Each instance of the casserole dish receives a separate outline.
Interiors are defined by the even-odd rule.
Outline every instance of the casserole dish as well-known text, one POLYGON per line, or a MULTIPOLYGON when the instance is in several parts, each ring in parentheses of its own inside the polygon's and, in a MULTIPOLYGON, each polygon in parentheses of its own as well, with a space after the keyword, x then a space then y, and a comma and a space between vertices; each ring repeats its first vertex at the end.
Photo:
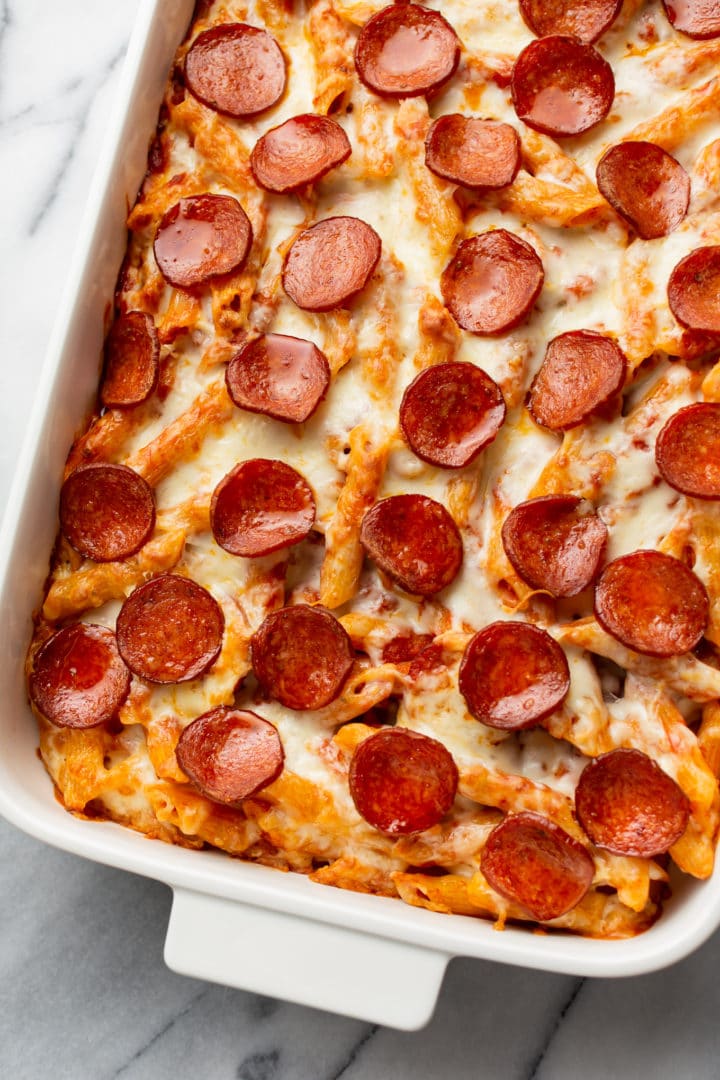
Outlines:
POLYGON ((2 721, 5 751, 0 773, 0 808, 10 820, 33 834, 74 852, 164 880, 176 891, 165 955, 171 967, 183 972, 400 1027, 417 1027, 429 1018, 449 956, 470 955, 578 974, 607 975, 634 974, 664 965, 686 954, 714 929, 718 921, 717 875, 702 887, 679 881, 662 921, 639 939, 614 942, 539 936, 513 929, 497 934, 490 925, 457 915, 450 919, 378 898, 321 889, 297 875, 280 875, 265 867, 234 863, 213 852, 190 852, 151 843, 110 823, 89 823, 69 818, 57 803, 35 757, 35 730, 27 707, 20 669, 30 628, 27 598, 39 595, 55 528, 56 462, 61 461, 93 398, 98 370, 86 359, 100 354, 104 317, 124 249, 126 212, 138 189, 168 65, 190 17, 192 4, 177 5, 170 17, 157 2, 142 5, 123 80, 123 112, 110 132, 111 142, 90 199, 89 213, 58 331, 53 342, 12 495, 2 539, 3 597, 8 664, 3 677, 7 709, 2 721))

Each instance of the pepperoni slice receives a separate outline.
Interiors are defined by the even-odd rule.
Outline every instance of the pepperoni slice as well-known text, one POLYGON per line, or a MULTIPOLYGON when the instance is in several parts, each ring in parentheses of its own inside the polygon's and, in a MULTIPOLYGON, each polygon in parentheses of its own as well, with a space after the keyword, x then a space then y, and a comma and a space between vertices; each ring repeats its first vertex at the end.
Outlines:
POLYGON ((287 294, 299 308, 311 311, 327 311, 346 303, 366 286, 376 267, 381 255, 381 240, 377 233, 365 222, 353 217, 342 216, 324 219, 300 234, 288 251, 282 273, 282 283, 287 294))
POLYGON ((666 235, 675 229, 686 216, 690 197, 690 179, 682 165, 662 148, 652 143, 640 141, 627 141, 612 147, 604 154, 597 166, 596 177, 599 190, 612 207, 634 227, 641 238, 652 239, 666 235))
POLYGON ((566 430, 580 424, 613 399, 620 391, 625 381, 627 366, 625 355, 613 340, 593 331, 579 330, 561 334, 549 342, 543 362, 531 386, 528 399, 528 409, 538 424, 551 430, 566 430))
POLYGON ((250 157, 250 166, 254 177, 259 186, 269 191, 281 194, 295 191, 304 186, 313 183, 349 158, 351 151, 351 146, 346 134, 337 122, 326 116, 311 114, 304 114, 290 119, 265 133, 257 142, 250 157))
POLYGON ((230 471, 218 485, 213 493, 210 510, 211 527, 216 541, 225 550, 234 555, 254 558, 294 545, 305 539, 315 522, 315 503, 312 491, 302 476, 292 468, 280 461, 264 459, 251 459, 240 464, 230 471))
POLYGON ((481 869, 492 888, 503 896, 520 904, 535 918, 543 922, 558 918, 573 908, 586 895, 594 876, 594 863, 586 848, 553 822, 536 813, 523 812, 509 815, 490 833, 481 858, 481 869))
POLYGON ((644 654, 664 658, 683 654, 693 648, 703 635, 708 620, 709 602, 704 585, 684 563, 674 557, 652 550, 640 550, 614 560, 603 571, 595 590, 595 617, 606 631, 629 648, 644 654))
POLYGON ((705 246, 696 249, 678 263, 671 272, 668 284, 668 298, 670 309, 679 323, 689 329, 720 332, 720 305, 717 300, 720 295, 720 246, 705 246))
POLYGON ((78 623, 66 627, 54 634, 36 654, 29 685, 31 699, 40 713, 57 726, 72 728, 90 728, 111 721, 127 696, 130 688, 130 673, 118 652, 114 633, 106 627, 94 624, 78 623))
POLYGON ((535 130, 554 136, 575 136, 590 129, 607 117, 614 99, 615 86, 612 68, 592 45, 583 43, 574 37, 559 35, 544 37, 532 42, 520 53, 513 68, 511 83, 513 103, 518 117, 535 130))
POLYGON ((116 629, 119 652, 131 671, 149 681, 164 684, 191 681, 205 674, 215 662, 221 651, 225 619, 220 606, 208 591, 190 579, 166 573, 136 588, 125 601, 118 616, 116 629))
POLYGON ((176 749, 177 762, 197 789, 209 799, 238 809, 244 800, 251 797, 270 784, 281 774, 284 763, 284 750, 275 725, 249 711, 220 705, 193 720, 181 733, 176 749))
POLYGON ((610 27, 617 17, 622 7, 622 0, 519 0, 520 13, 528 26, 539 38, 550 35, 571 35, 586 43, 593 43, 610 27))
POLYGON ((247 117, 257 115, 275 105, 284 92, 286 81, 286 67, 284 55, 275 39, 264 30, 242 23, 231 23, 216 26, 200 34, 193 43, 185 58, 185 81, 192 94, 210 108, 234 117, 247 117))
POLYGON ((411 661, 420 655, 434 640, 432 634, 417 634, 412 632, 397 635, 385 644, 382 651, 382 662, 398 664, 411 661))
POLYGON ((100 394, 102 404, 108 408, 135 406, 146 400, 156 388, 159 372, 159 343, 154 321, 150 316, 139 311, 131 311, 119 316, 112 325, 105 344, 105 372, 100 394))
POLYGON ((669 419, 658 436, 655 451, 656 462, 663 479, 671 486, 684 494, 703 499, 720 499, 720 403, 700 402, 682 408, 669 419))
POLYGON ((162 275, 172 286, 185 288, 200 284, 216 276, 240 269, 248 256, 253 238, 251 224, 240 203, 229 195, 202 194, 181 199, 164 214, 157 231, 154 243, 154 254, 162 275))
POLYGON ((430 127, 425 144, 425 161, 428 168, 438 176, 469 188, 491 190, 496 190, 512 184, 520 168, 520 139, 514 128, 505 123, 454 114, 440 116, 430 127))
POLYGON ((310 341, 278 334, 266 334, 247 344, 232 358, 226 369, 226 383, 229 395, 236 406, 252 412, 260 413, 288 423, 302 423, 311 416, 325 396, 330 382, 330 369, 325 355, 310 341))
POLYGON ((650 858, 666 852, 684 834, 690 813, 689 801, 674 780, 669 776, 647 755, 635 749, 621 748, 602 755, 586 766, 580 777, 575 796, 577 817, 582 827, 594 844, 616 854, 650 858))
POLYGON ((535 725, 555 711, 564 701, 570 686, 569 668, 563 649, 546 631, 529 623, 517 622, 495 622, 474 635, 465 650, 459 672, 459 687, 473 716, 488 726, 505 730, 518 730, 535 725))
POLYGON ((503 229, 495 229, 470 238, 461 243, 455 255, 442 274, 441 289, 443 300, 458 324, 464 329, 481 336, 503 334, 526 320, 543 287, 544 273, 542 262, 533 248, 522 239, 503 229))
POLYGON ((593 511, 590 504, 574 495, 549 495, 521 503, 510 512, 502 527, 502 542, 509 560, 522 579, 534 588, 547 591, 557 597, 574 597, 587 588, 597 575, 606 548, 608 533, 606 526, 593 511))
POLYGON ((474 460, 482 450, 494 440, 505 418, 506 408, 501 389, 485 372, 471 363, 451 362, 431 367, 421 372, 406 389, 401 402, 399 417, 403 435, 416 455, 429 463, 445 468, 460 468, 474 460))
POLYGON ((677 30, 692 38, 706 39, 720 36, 720 7, 717 0, 663 0, 663 7, 670 23, 677 30))
POLYGON ((302 604, 280 609, 268 615, 251 639, 251 656, 255 674, 266 693, 290 709, 307 710, 322 708, 337 698, 353 666, 354 654, 351 640, 341 623, 328 612, 302 604))
POLYGON ((451 755, 442 743, 410 729, 394 727, 382 729, 362 742, 355 750, 349 769, 349 784, 351 796, 360 815, 375 828, 389 836, 407 835, 423 831, 438 823, 452 807, 458 784, 458 770, 451 755))
POLYGON ((68 541, 80 554, 97 562, 106 562, 122 560, 135 553, 146 543, 153 531, 155 523, 155 504, 152 490, 144 479, 130 468, 119 464, 92 463, 77 467, 62 484, 59 512, 61 530, 68 541))
POLYGON ((463 558, 462 540, 457 526, 444 506, 428 497, 416 493, 389 497, 375 504, 364 516, 361 527, 360 540, 367 553, 381 569, 410 593, 425 596, 433 595, 448 586, 458 574, 463 558))
POLYGON ((355 51, 355 65, 360 79, 369 89, 382 96, 397 98, 423 95, 438 88, 454 74, 460 60, 460 43, 454 30, 440 13, 415 3, 403 3, 390 4, 370 18, 360 31, 355 51))

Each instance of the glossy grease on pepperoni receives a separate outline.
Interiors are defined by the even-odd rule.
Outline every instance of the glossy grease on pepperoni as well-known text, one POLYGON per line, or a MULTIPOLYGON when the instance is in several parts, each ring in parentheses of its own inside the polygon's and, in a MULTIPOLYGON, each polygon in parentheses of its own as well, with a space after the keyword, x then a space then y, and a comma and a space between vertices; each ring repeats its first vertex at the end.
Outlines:
POLYGON ((283 289, 299 308, 311 311, 327 311, 346 303, 366 286, 376 267, 381 255, 381 241, 377 233, 365 222, 353 217, 340 216, 325 219, 307 229, 298 236, 288 251, 282 271, 283 289))
POLYGON ((605 630, 627 647, 640 653, 663 658, 680 655, 695 647, 702 636, 708 621, 709 601, 704 585, 684 563, 669 555, 653 550, 641 550, 617 558, 605 568, 595 589, 595 617, 605 630))
POLYGON ((720 245, 698 247, 679 262, 672 271, 668 283, 668 298, 670 309, 679 323, 688 329, 714 332, 720 332, 720 245))
POLYGON ((474 635, 465 650, 459 672, 459 687, 472 715, 486 725, 504 730, 518 730, 538 724, 562 704, 568 692, 570 684, 569 668, 563 649, 546 631, 529 623, 500 621, 489 625, 474 635))
POLYGON ((399 634, 390 639, 383 647, 382 654, 382 662, 397 664, 413 661, 417 657, 432 644, 434 639, 432 634, 417 634, 413 632, 399 634))
POLYGON ((243 346, 226 367, 226 383, 229 395, 238 407, 289 423, 300 423, 309 419, 325 396, 330 382, 330 369, 325 355, 310 341, 279 334, 265 334, 243 346))
POLYGON ((558 137, 578 135, 592 128, 607 116, 614 100, 615 88, 612 68, 594 47, 570 36, 559 35, 540 38, 530 43, 519 55, 514 65, 511 82, 513 102, 518 116, 529 126, 543 133, 558 137))
POLYGON ((81 729, 94 727, 110 721, 123 703, 130 689, 130 673, 118 652, 114 633, 106 627, 87 623, 77 623, 61 629, 45 642, 35 656, 29 682, 30 696, 38 711, 56 726, 81 729))
POLYGON ((610 27, 617 17, 622 7, 622 0, 519 0, 520 11, 524 20, 530 29, 539 37, 554 35, 569 35, 578 38, 585 43, 593 43, 610 27))
POLYGON ((515 180, 520 166, 520 138, 513 127, 505 123, 457 114, 448 114, 440 117, 430 126, 425 144, 425 161, 428 168, 440 177, 472 189, 495 190, 508 186, 515 180))
POLYGON ((451 808, 457 791, 458 771, 452 756, 442 743, 408 728, 393 727, 381 729, 360 744, 353 755, 349 772, 350 792, 358 812, 372 826, 389 836, 408 835, 426 830, 437 824, 451 808))
POLYGON ((663 478, 671 486, 684 494, 701 499, 720 499, 720 404, 715 402, 698 402, 682 408, 671 416, 658 435, 655 450, 656 463, 663 478))
POLYGON ((159 340, 152 317, 140 311, 130 311, 119 316, 111 326, 105 345, 105 369, 100 394, 101 404, 108 408, 135 406, 146 400, 156 388, 159 372, 159 340))
POLYGON ((528 409, 538 424, 551 430, 565 430, 577 426, 618 395, 625 381, 627 366, 625 355, 613 340, 594 331, 578 330, 562 334, 549 341, 543 362, 531 386, 528 399, 528 409))
POLYGON ((281 774, 284 763, 284 751, 277 730, 273 724, 250 711, 224 706, 219 706, 199 716, 184 729, 177 744, 176 754, 179 765, 197 789, 210 800, 236 808, 273 782, 281 774))
POLYGON ((394 3, 376 13, 361 29, 355 51, 355 64, 359 77, 369 89, 382 96, 401 98, 422 95, 438 88, 454 74, 460 59, 460 43, 454 30, 440 13, 415 3, 394 3))
POLYGON ((667 235, 677 227, 686 216, 690 197, 690 178, 679 162, 662 148, 652 143, 640 141, 626 141, 611 147, 603 156, 597 166, 596 177, 599 191, 615 210, 629 222, 643 239, 652 239, 667 235))
POLYGON ((251 171, 258 185, 269 191, 280 194, 290 193, 316 181, 349 158, 352 149, 347 136, 341 126, 329 117, 315 114, 303 114, 292 118, 265 133, 255 145, 250 158, 251 171))
POLYGON ((451 584, 459 572, 463 556, 462 542, 458 528, 445 507, 427 496, 416 494, 406 494, 385 498, 374 505, 364 516, 361 527, 360 540, 367 553, 379 567, 409 593, 425 596, 433 595, 451 584))
POLYGON ((276 40, 264 30, 244 23, 229 23, 216 26, 198 35, 188 52, 185 61, 185 81, 192 94, 210 108, 222 113, 239 118, 257 115, 275 105, 284 92, 286 80, 286 66, 284 56, 276 40))
POLYGON ((663 0, 663 7, 670 23, 677 30, 692 38, 707 39, 720 36, 720 5, 717 0, 663 0))
POLYGON ((204 283, 214 277, 239 270, 247 259, 253 240, 253 234, 250 222, 240 203, 229 195, 201 194, 181 199, 165 213, 158 228, 154 242, 154 254, 162 275, 172 286, 186 288, 204 283))
POLYGON ((675 781, 644 753, 635 749, 620 748, 600 756, 587 765, 581 774, 575 794, 576 812, 580 824, 593 843, 618 855, 652 858, 667 851, 685 832, 690 812, 690 803, 675 781))
POLYGON ((352 669, 354 654, 351 640, 341 623, 327 611, 301 604, 283 608, 268 615, 251 639, 251 658, 256 677, 267 694, 293 710, 309 710, 323 708, 337 698, 352 669))
POLYGON ((588 891, 594 876, 594 863, 587 849, 551 820, 532 812, 510 813, 490 835, 481 856, 481 870, 493 889, 505 897, 521 905, 538 920, 545 922, 559 917, 575 907, 588 891))
POLYGON ((143 477, 125 465, 96 462, 79 466, 66 479, 61 488, 59 513, 61 530, 68 541, 80 554, 97 562, 119 561, 136 553, 150 539, 155 523, 155 504, 152 490, 143 477))
POLYGON ((303 477, 295 470, 283 462, 269 459, 251 459, 234 467, 216 487, 212 497, 210 511, 211 528, 216 541, 225 550, 234 555, 254 558, 297 544, 306 538, 315 521, 315 503, 312 491, 303 477))
POLYGON ((547 495, 519 504, 509 514, 502 527, 502 542, 509 560, 522 579, 534 588, 545 590, 557 597, 572 597, 583 591, 596 578, 606 548, 608 533, 607 527, 592 510, 591 506, 578 497, 570 495, 547 495))
POLYGON ((472 462, 482 450, 494 440, 505 418, 506 408, 501 390, 488 374, 471 363, 449 362, 428 368, 421 372, 405 390, 399 412, 400 426, 406 440, 416 455, 429 463, 445 468, 460 468, 472 462))
POLYGON ((534 249, 522 239, 503 229, 495 229, 470 238, 462 242, 441 277, 441 290, 444 302, 460 327, 477 335, 501 335, 526 320, 542 289, 544 278, 543 264, 534 249))
POLYGON ((173 574, 163 574, 137 587, 124 602, 117 620, 117 638, 119 651, 126 664, 135 674, 152 682, 163 684, 186 682, 203 676, 216 661, 221 651, 224 627, 224 616, 218 603, 208 591, 190 579, 173 574))

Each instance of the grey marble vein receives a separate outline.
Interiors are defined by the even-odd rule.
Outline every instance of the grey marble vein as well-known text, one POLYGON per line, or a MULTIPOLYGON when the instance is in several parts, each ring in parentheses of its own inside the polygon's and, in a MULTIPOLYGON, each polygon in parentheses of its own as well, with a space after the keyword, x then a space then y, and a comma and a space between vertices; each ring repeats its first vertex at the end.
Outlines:
POLYGON ((98 78, 91 80, 85 85, 78 79, 66 88, 70 93, 82 85, 85 91, 81 110, 73 117, 71 135, 66 149, 48 185, 46 193, 40 205, 31 218, 28 231, 31 236, 35 234, 57 199, 58 193, 69 168, 76 155, 79 141, 87 127, 89 110, 96 95, 115 71, 125 54, 126 46, 124 42, 116 51, 107 64, 103 66, 98 78))

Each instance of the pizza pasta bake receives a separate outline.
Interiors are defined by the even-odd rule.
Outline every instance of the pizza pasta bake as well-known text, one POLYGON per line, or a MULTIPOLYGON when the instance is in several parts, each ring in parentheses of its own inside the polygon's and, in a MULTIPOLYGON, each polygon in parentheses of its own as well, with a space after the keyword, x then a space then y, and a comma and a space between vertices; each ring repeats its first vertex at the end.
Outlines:
POLYGON ((64 806, 76 815, 113 820, 171 844, 214 848, 329 885, 395 898, 423 908, 609 938, 631 937, 652 925, 680 876, 710 877, 720 816, 720 90, 719 0, 397 0, 200 0, 168 81, 144 182, 128 218, 129 241, 109 322, 96 410, 70 450, 59 499, 59 533, 26 667, 43 760, 64 806))

